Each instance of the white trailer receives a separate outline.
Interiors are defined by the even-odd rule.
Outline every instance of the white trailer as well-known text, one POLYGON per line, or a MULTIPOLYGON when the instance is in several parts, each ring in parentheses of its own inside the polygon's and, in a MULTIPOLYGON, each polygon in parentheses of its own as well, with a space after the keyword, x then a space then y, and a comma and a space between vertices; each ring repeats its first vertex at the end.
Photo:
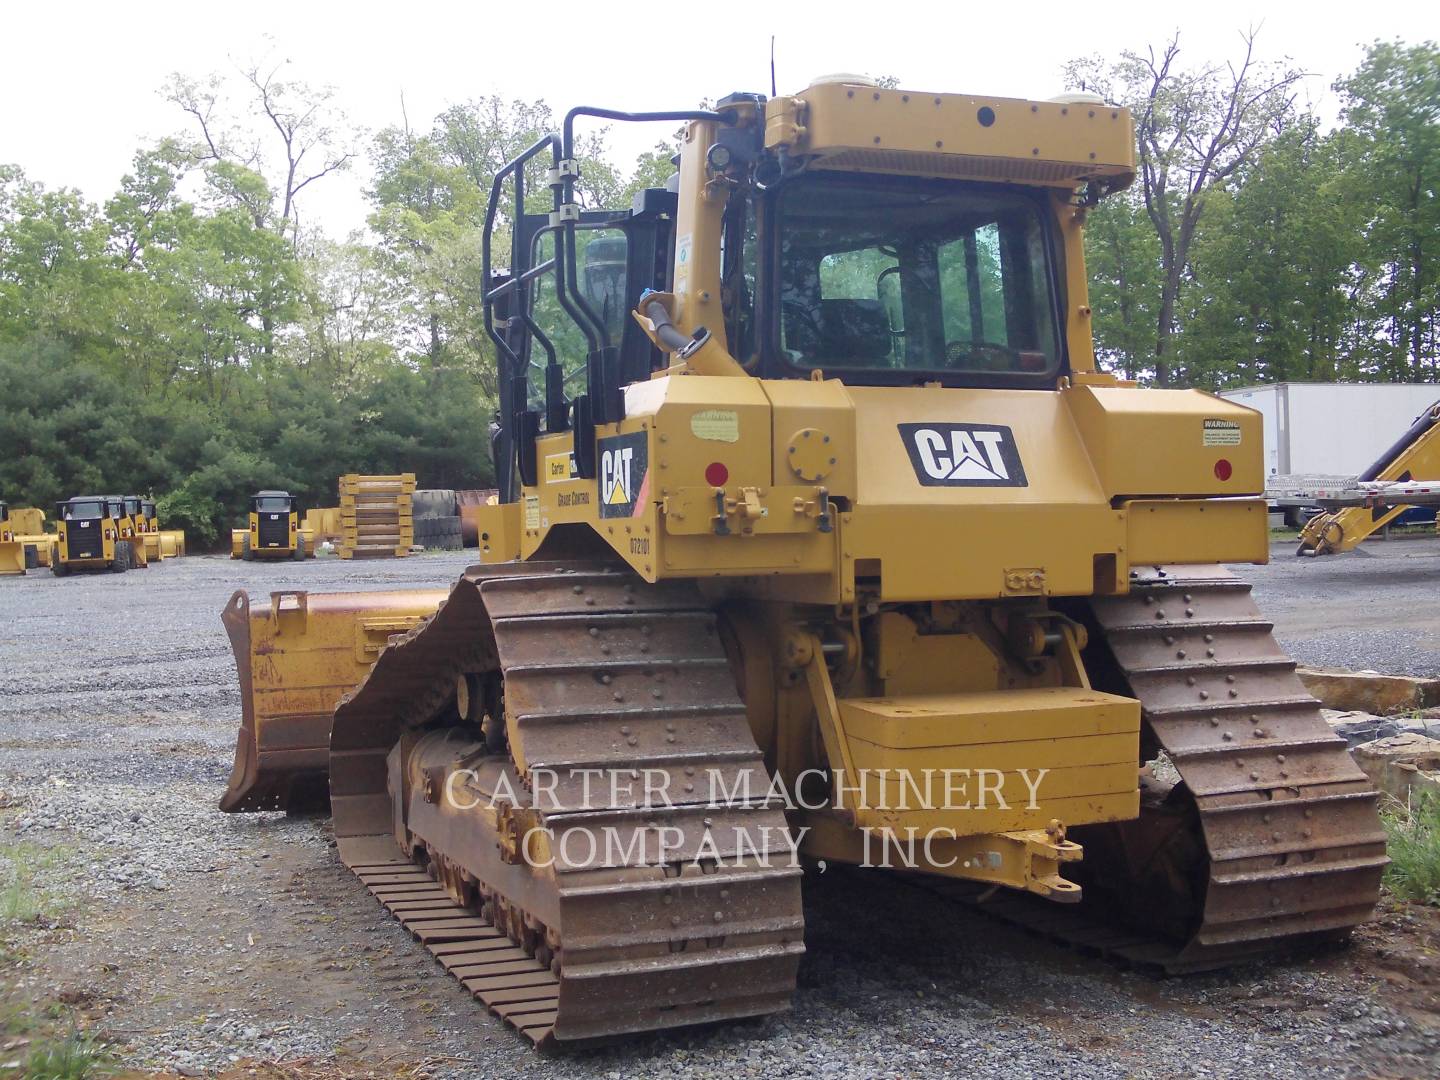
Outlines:
POLYGON ((1440 399, 1440 384, 1333 384, 1286 382, 1222 391, 1220 396, 1255 409, 1262 414, 1266 477, 1317 476, 1353 478, 1368 467, 1400 438, 1416 417, 1440 399))

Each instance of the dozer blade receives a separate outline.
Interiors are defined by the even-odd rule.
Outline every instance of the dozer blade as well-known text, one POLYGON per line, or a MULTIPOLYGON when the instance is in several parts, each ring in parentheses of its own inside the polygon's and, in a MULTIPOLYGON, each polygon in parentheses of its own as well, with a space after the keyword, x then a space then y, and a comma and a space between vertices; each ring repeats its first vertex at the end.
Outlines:
POLYGON ((0 575, 23 575, 25 571, 25 560, 24 545, 17 541, 0 541, 0 575))
POLYGON ((242 724, 238 733, 234 769, 219 808, 227 812, 324 810, 328 803, 328 759, 332 712, 339 699, 362 680, 390 636, 407 630, 438 608, 448 589, 314 594, 302 591, 272 592, 269 601, 252 604, 246 591, 237 591, 225 607, 222 618, 233 648, 242 696, 242 724))

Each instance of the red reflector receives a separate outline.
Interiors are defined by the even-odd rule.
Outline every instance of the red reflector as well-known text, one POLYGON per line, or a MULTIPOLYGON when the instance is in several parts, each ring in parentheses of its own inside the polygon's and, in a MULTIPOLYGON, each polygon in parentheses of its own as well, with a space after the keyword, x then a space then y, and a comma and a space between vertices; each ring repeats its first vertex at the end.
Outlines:
POLYGON ((1217 461, 1214 467, 1214 475, 1221 481, 1227 481, 1231 478, 1233 470, 1232 465, 1228 460, 1222 458, 1217 461))
POLYGON ((725 485, 729 477, 728 467, 720 462, 712 462, 705 469, 705 479, 708 485, 714 487, 721 487, 725 485))

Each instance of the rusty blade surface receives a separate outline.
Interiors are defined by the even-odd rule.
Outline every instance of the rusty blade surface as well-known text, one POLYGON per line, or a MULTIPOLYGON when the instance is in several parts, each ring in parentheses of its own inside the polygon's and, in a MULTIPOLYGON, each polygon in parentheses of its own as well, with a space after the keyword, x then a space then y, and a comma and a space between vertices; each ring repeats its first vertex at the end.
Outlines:
POLYGON ((331 719, 336 702, 361 681, 390 635, 405 631, 437 608, 447 591, 434 589, 330 594, 279 592, 253 604, 245 591, 236 591, 221 615, 234 654, 242 701, 242 720, 237 736, 234 768, 219 808, 230 813, 269 810, 302 811, 324 809, 328 801, 327 781, 331 719))

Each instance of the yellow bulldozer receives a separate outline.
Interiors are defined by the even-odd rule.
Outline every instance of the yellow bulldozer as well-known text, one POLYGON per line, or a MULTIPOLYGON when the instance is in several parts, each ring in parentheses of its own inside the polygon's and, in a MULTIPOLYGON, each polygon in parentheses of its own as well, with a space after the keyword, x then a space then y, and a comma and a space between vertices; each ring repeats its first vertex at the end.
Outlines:
POLYGON ((987 897, 993 911, 1039 910, 1047 932, 1175 971, 1214 967, 1347 931, 1371 913, 1386 858, 1374 791, 1320 715, 1241 580, 1218 565, 1268 559, 1259 415, 1201 391, 1141 389, 1095 369, 1083 249, 1086 214, 1134 178, 1132 117, 1092 95, 1032 101, 892 89, 840 76, 788 96, 728 95, 711 110, 631 114, 582 106, 498 173, 490 194, 484 238, 484 323, 500 363, 495 505, 480 508, 481 559, 445 592, 235 595, 224 613, 243 687, 243 720, 226 810, 330 806, 341 859, 471 992, 536 1044, 571 1043, 786 1009, 805 942, 800 887, 805 864, 890 866, 987 897), (683 123, 677 177, 623 208, 588 210, 577 200, 577 121, 683 123))
POLYGON ((54 576, 65 576, 75 570, 108 570, 119 574, 142 564, 133 535, 133 522, 127 517, 123 498, 116 496, 78 496, 56 504, 57 531, 51 551, 50 566, 54 576))

